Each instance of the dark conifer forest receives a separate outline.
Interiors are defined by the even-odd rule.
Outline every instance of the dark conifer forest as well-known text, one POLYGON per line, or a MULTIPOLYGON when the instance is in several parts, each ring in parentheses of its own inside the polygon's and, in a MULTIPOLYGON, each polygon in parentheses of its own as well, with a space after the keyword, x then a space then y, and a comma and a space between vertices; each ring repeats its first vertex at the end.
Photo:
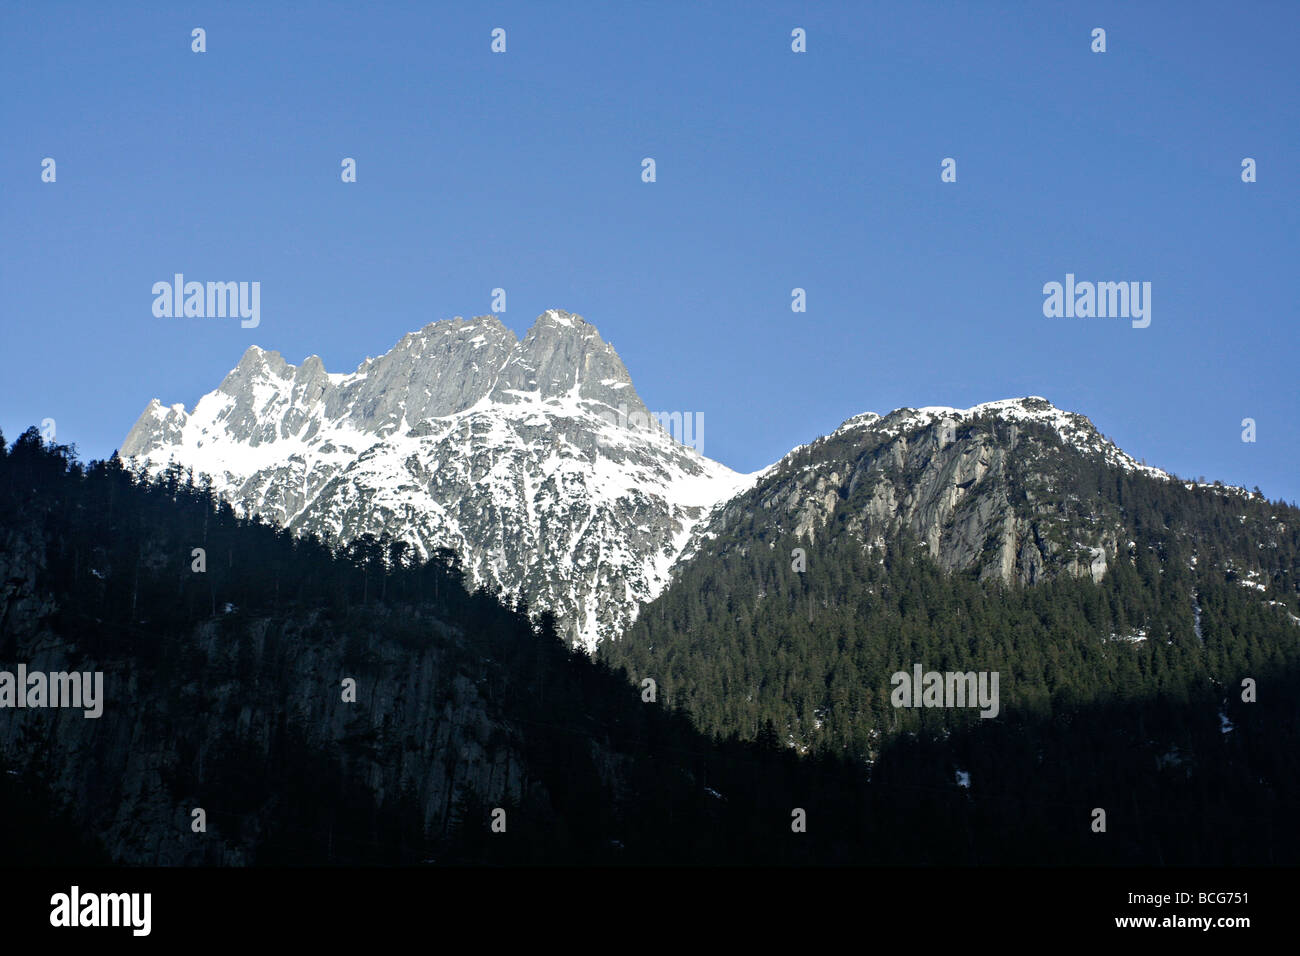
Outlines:
POLYGON ((1264 595, 1215 570, 1203 544, 1195 566, 1176 522, 1199 521, 1198 537, 1228 551, 1250 546, 1236 512, 1209 493, 1193 510, 1153 482, 1131 478, 1110 490, 1131 520, 1137 547, 1102 581, 1060 580, 1027 588, 995 585, 941 570, 905 539, 876 554, 834 537, 801 575, 790 572, 791 541, 705 556, 595 660, 562 644, 552 618, 469 588, 452 552, 417 559, 403 543, 366 537, 341 547, 245 518, 175 467, 153 482, 111 460, 86 463, 30 430, 0 450, 0 670, 24 661, 105 674, 104 716, 33 710, 0 712, 0 847, 8 863, 333 864, 682 863, 1081 863, 1293 863, 1300 859, 1300 638, 1293 581, 1270 581, 1264 595), (1000 670, 1001 714, 993 721, 968 711, 893 708, 889 675, 916 662, 935 670, 1000 670), (1242 701, 1242 679, 1256 681, 1257 701, 1242 701), (1106 832, 1092 830, 1094 808, 1106 809, 1106 832), (643 679, 657 682, 657 700, 643 700, 643 679), (205 810, 206 831, 192 829, 193 808, 205 810), (344 679, 355 680, 355 702, 339 692, 344 679), (791 827, 801 809, 807 832, 791 827))

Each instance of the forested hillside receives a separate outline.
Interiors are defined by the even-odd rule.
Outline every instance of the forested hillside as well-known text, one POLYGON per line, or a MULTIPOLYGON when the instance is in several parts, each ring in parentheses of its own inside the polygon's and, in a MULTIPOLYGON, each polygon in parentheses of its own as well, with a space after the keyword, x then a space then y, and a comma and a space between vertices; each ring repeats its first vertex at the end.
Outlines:
POLYGON ((841 432, 793 454, 757 487, 728 505, 665 594, 647 606, 622 640, 602 649, 602 659, 658 681, 670 701, 688 709, 706 732, 754 737, 767 720, 795 746, 871 759, 883 734, 967 723, 970 712, 900 710, 890 704, 890 675, 920 662, 928 671, 999 671, 1003 704, 1028 717, 1048 717, 1081 704, 1145 698, 1230 703, 1240 698, 1240 682, 1300 663, 1300 510, 1234 489, 1188 485, 1125 470, 1063 444, 1048 428, 1021 423, 1008 443, 1008 424, 991 417, 966 426, 945 446, 928 426, 906 436, 841 432), (971 515, 997 531, 987 547, 999 550, 1002 526, 1022 526, 1010 543, 1044 561, 1030 586, 989 574, 985 561, 950 557, 970 539, 952 534, 971 515), (930 515, 928 524, 881 526, 872 512, 883 482, 904 506, 930 515), (1101 525, 1114 543, 1095 576, 1088 561, 1067 558, 1101 525), (961 462, 983 457, 978 476, 962 474, 961 462), (923 496, 915 486, 935 476, 923 496))
MULTIPOLYGON (((0 846, 6 862, 214 864, 309 863, 778 863, 1211 862, 1296 860, 1297 717, 1290 655, 1272 655, 1273 632, 1223 645, 1220 635, 1249 610, 1229 584, 1202 592, 1207 658, 1223 671, 1208 691, 1192 676, 1184 694, 1173 675, 1153 694, 1148 670, 1123 658, 1135 649, 1107 642, 1095 651, 1119 679, 1133 672, 1136 694, 1120 699, 1087 692, 1023 707, 1007 679, 1002 716, 931 735, 933 712, 920 711, 919 735, 894 735, 874 746, 870 765, 854 749, 816 744, 806 756, 783 744, 776 706, 758 714, 758 728, 718 740, 691 725, 707 691, 676 712, 665 699, 687 700, 680 677, 658 668, 659 702, 647 703, 628 677, 563 646, 550 622, 465 590, 453 556, 415 565, 399 546, 366 538, 342 550, 241 518, 175 471, 146 483, 113 461, 84 464, 30 430, 9 448, 0 439, 0 670, 101 670, 105 676, 104 716, 88 720, 78 710, 0 709, 0 846), (1233 686, 1239 662, 1258 671, 1260 701, 1242 705, 1233 686), (1107 834, 1089 829, 1095 807, 1109 809, 1107 834), (343 679, 356 680, 356 702, 343 700, 343 679), (206 832, 192 829, 195 807, 206 813, 206 832), (490 827, 497 807, 505 812, 505 833, 490 827), (1232 733, 1220 732, 1220 709, 1232 723, 1232 733)), ((930 613, 995 617, 1005 610, 994 592, 965 591, 914 555, 892 552, 861 567, 864 577, 897 569, 898 580, 872 579, 923 643, 930 613)), ((843 627, 794 632, 754 649, 756 665, 779 644, 788 661, 819 653, 838 661, 824 635, 847 634, 843 627)), ((786 583, 826 582, 811 602, 814 625, 837 614, 830 569, 786 583)), ((1035 643, 1013 636, 986 651, 991 662, 1035 643)), ((1135 626, 1148 606, 1135 598, 1112 613, 1135 626)), ((1055 614, 1032 590, 1017 614, 1055 614)), ((1078 613, 1109 605, 1086 588, 1077 592, 1078 613)), ((807 620, 804 594, 789 591, 789 620, 807 620)), ((873 697, 869 662, 860 667, 859 696, 873 697)), ((726 592, 707 594, 722 621, 726 592)), ((733 599, 727 620, 749 614, 733 599)))
MULTIPOLYGON (((1020 425, 1041 447, 968 481, 954 509, 933 523, 949 530, 996 499, 1010 520, 1058 530, 1066 547, 1038 546, 1049 560, 1102 524, 1110 527, 1118 544, 1098 581, 1081 561, 1076 572, 1003 583, 977 558, 962 570, 939 567, 946 540, 936 532, 927 543, 905 526, 883 534, 870 513, 883 479, 894 483, 889 493, 921 513, 928 505, 908 482, 939 471, 932 458, 945 452, 960 460, 963 440, 993 446, 1006 424, 992 419, 967 425, 949 448, 919 428, 901 453, 891 447, 900 437, 839 434, 795 453, 751 492, 732 502, 663 595, 646 607, 623 639, 600 648, 600 656, 638 681, 653 676, 669 704, 686 709, 705 733, 777 740, 800 754, 837 756, 870 768, 875 781, 928 760, 934 786, 957 777, 981 807, 1019 805, 1027 827, 1044 814, 1035 797, 1064 806, 1073 795, 1106 793, 1094 806, 1160 807, 1217 844, 1216 819, 1254 820, 1274 835, 1276 809, 1297 804, 1296 728, 1300 725, 1300 601, 1297 592, 1300 511, 1232 488, 1193 486, 1114 466, 1064 445, 1047 430, 1020 425), (891 701, 891 675, 918 665, 937 672, 999 672, 1000 712, 987 720, 974 708, 898 708, 891 701), (1245 680, 1254 681, 1255 703, 1243 700, 1245 680)), ((935 480, 935 499, 953 488, 935 480)))

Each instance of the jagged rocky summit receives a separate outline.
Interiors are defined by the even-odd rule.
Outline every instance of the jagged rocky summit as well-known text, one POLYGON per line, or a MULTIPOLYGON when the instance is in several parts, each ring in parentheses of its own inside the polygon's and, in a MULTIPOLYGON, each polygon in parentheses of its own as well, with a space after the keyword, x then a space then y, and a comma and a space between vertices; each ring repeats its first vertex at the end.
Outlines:
POLYGON ((963 408, 931 407, 854 415, 834 432, 749 475, 735 472, 676 440, 643 405, 620 357, 581 316, 550 309, 519 339, 494 316, 438 321, 405 336, 392 350, 346 374, 328 373, 316 355, 293 367, 278 354, 252 346, 216 390, 202 397, 192 411, 151 401, 119 450, 155 475, 174 463, 211 478, 215 490, 238 509, 297 531, 347 543, 367 534, 404 541, 421 557, 442 546, 458 553, 471 582, 555 613, 568 640, 587 649, 624 632, 641 608, 666 588, 676 568, 749 507, 768 509, 797 534, 815 541, 842 496, 862 500, 849 529, 870 546, 904 533, 915 536, 943 568, 978 569, 982 577, 1031 584, 1059 573, 1101 578, 1122 547, 1119 518, 1100 505, 1055 500, 1050 471, 1063 450, 1099 465, 1173 481, 1172 476, 1140 464, 1098 433, 1088 419, 1033 396, 963 408))
POLYGON ((541 315, 521 341, 494 316, 438 321, 405 336, 392 350, 346 374, 329 374, 316 355, 293 367, 279 354, 252 346, 216 390, 202 397, 191 412, 153 400, 125 439, 119 454, 157 473, 173 462, 210 477, 217 492, 238 508, 292 529, 348 542, 367 533, 407 541, 420 556, 444 546, 457 551, 471 581, 556 614, 568 639, 589 649, 632 623, 638 608, 664 588, 670 569, 699 520, 752 481, 678 442, 649 415, 617 353, 580 316, 552 309, 541 315))

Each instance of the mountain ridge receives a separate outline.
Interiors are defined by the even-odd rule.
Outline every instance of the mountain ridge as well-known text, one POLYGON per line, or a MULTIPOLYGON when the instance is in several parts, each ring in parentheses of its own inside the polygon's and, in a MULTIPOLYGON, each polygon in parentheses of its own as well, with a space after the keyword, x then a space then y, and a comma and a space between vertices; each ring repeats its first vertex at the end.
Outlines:
POLYGON ((638 607, 660 590, 696 522, 750 480, 675 440, 642 402, 619 356, 583 318, 561 310, 547 310, 520 340, 495 317, 443 320, 406 335, 387 354, 362 362, 353 374, 331 375, 314 356, 293 367, 277 353, 251 347, 217 388, 200 399, 191 412, 152 401, 118 453, 156 475, 174 464, 211 477, 215 490, 237 507, 290 529, 345 543, 367 534, 402 539, 422 558, 441 546, 461 552, 472 582, 558 613, 566 638, 589 649, 631 623, 638 607))
MULTIPOLYGON (((1036 523, 1007 524, 1005 501, 982 502, 982 512, 958 527, 946 527, 965 492, 1022 446, 1021 435, 1041 425, 1071 448, 1107 467, 1175 482, 1175 475, 1140 463, 1108 439, 1082 414, 1061 410, 1040 395, 1001 399, 965 408, 934 406, 857 413, 831 432, 746 475, 732 470, 674 439, 642 402, 619 355, 582 316, 550 308, 520 338, 494 315, 438 320, 403 336, 387 353, 363 360, 352 373, 329 373, 317 355, 292 366, 277 352, 251 345, 214 391, 202 396, 191 411, 153 399, 130 431, 119 454, 155 475, 174 465, 209 476, 217 493, 247 514, 344 544, 366 535, 403 540, 419 558, 447 546, 463 555, 470 581, 557 614, 567 639, 588 649, 623 632, 712 534, 711 523, 738 499, 828 443, 892 443, 891 466, 923 473, 979 421, 996 420, 1008 427, 1004 435, 970 447, 926 478, 935 494, 918 514, 894 522, 908 492, 905 482, 872 497, 876 544, 905 525, 939 553, 956 541, 957 552, 939 558, 948 567, 966 567, 992 533, 990 515, 1002 514, 1002 549, 994 576, 1031 583, 1047 565, 1049 546, 1040 541, 1025 551, 1036 523), (921 447, 907 437, 924 432, 921 447)), ((1059 546, 1079 550, 1069 573, 1101 574, 1119 552, 1119 541, 1088 534, 1059 546)), ((813 530, 837 482, 834 468, 797 508, 801 532, 813 530)), ((867 479, 879 481, 884 462, 867 479)))

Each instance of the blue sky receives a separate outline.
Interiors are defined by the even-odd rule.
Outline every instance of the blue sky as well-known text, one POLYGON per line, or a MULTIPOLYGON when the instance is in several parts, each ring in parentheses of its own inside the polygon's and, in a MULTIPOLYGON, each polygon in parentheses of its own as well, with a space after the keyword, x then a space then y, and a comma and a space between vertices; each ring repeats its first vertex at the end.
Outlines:
POLYGON ((8 4, 1 14, 0 281, 0 426, 8 437, 48 417, 85 457, 111 454, 151 397, 192 407, 254 343, 296 362, 315 352, 331 372, 348 371, 430 320, 490 312, 492 288, 507 289, 505 323, 521 335, 547 307, 579 312, 615 345, 650 408, 703 413, 705 453, 743 472, 760 468, 860 411, 987 401, 1033 393, 1090 416, 1103 433, 1149 464, 1300 500, 1297 331, 1300 3, 656 3, 8 4), (244 330, 236 319, 155 319, 151 286, 178 271, 192 279, 261 281, 261 326, 244 330), (1044 318, 1042 285, 1070 272, 1082 280, 1152 282, 1152 325, 1140 330, 1121 318, 1044 318), (341 158, 356 158, 358 183, 340 182, 341 158), (1241 183, 1241 158, 1257 160, 1258 182, 1241 183), (1090 52, 1092 28, 1107 29, 1107 53, 1090 52), (957 159, 957 183, 940 182, 942 158, 957 159), (207 30, 207 53, 191 53, 191 28, 207 30), (791 288, 807 289, 807 313, 791 312, 791 288), (507 53, 489 51, 492 28, 507 30, 507 53), (807 30, 807 53, 790 51, 792 28, 807 30), (57 183, 41 183, 41 160, 57 160, 57 183), (641 159, 656 159, 657 183, 641 182, 641 159), (1257 421, 1257 443, 1240 440, 1245 417, 1257 421))

